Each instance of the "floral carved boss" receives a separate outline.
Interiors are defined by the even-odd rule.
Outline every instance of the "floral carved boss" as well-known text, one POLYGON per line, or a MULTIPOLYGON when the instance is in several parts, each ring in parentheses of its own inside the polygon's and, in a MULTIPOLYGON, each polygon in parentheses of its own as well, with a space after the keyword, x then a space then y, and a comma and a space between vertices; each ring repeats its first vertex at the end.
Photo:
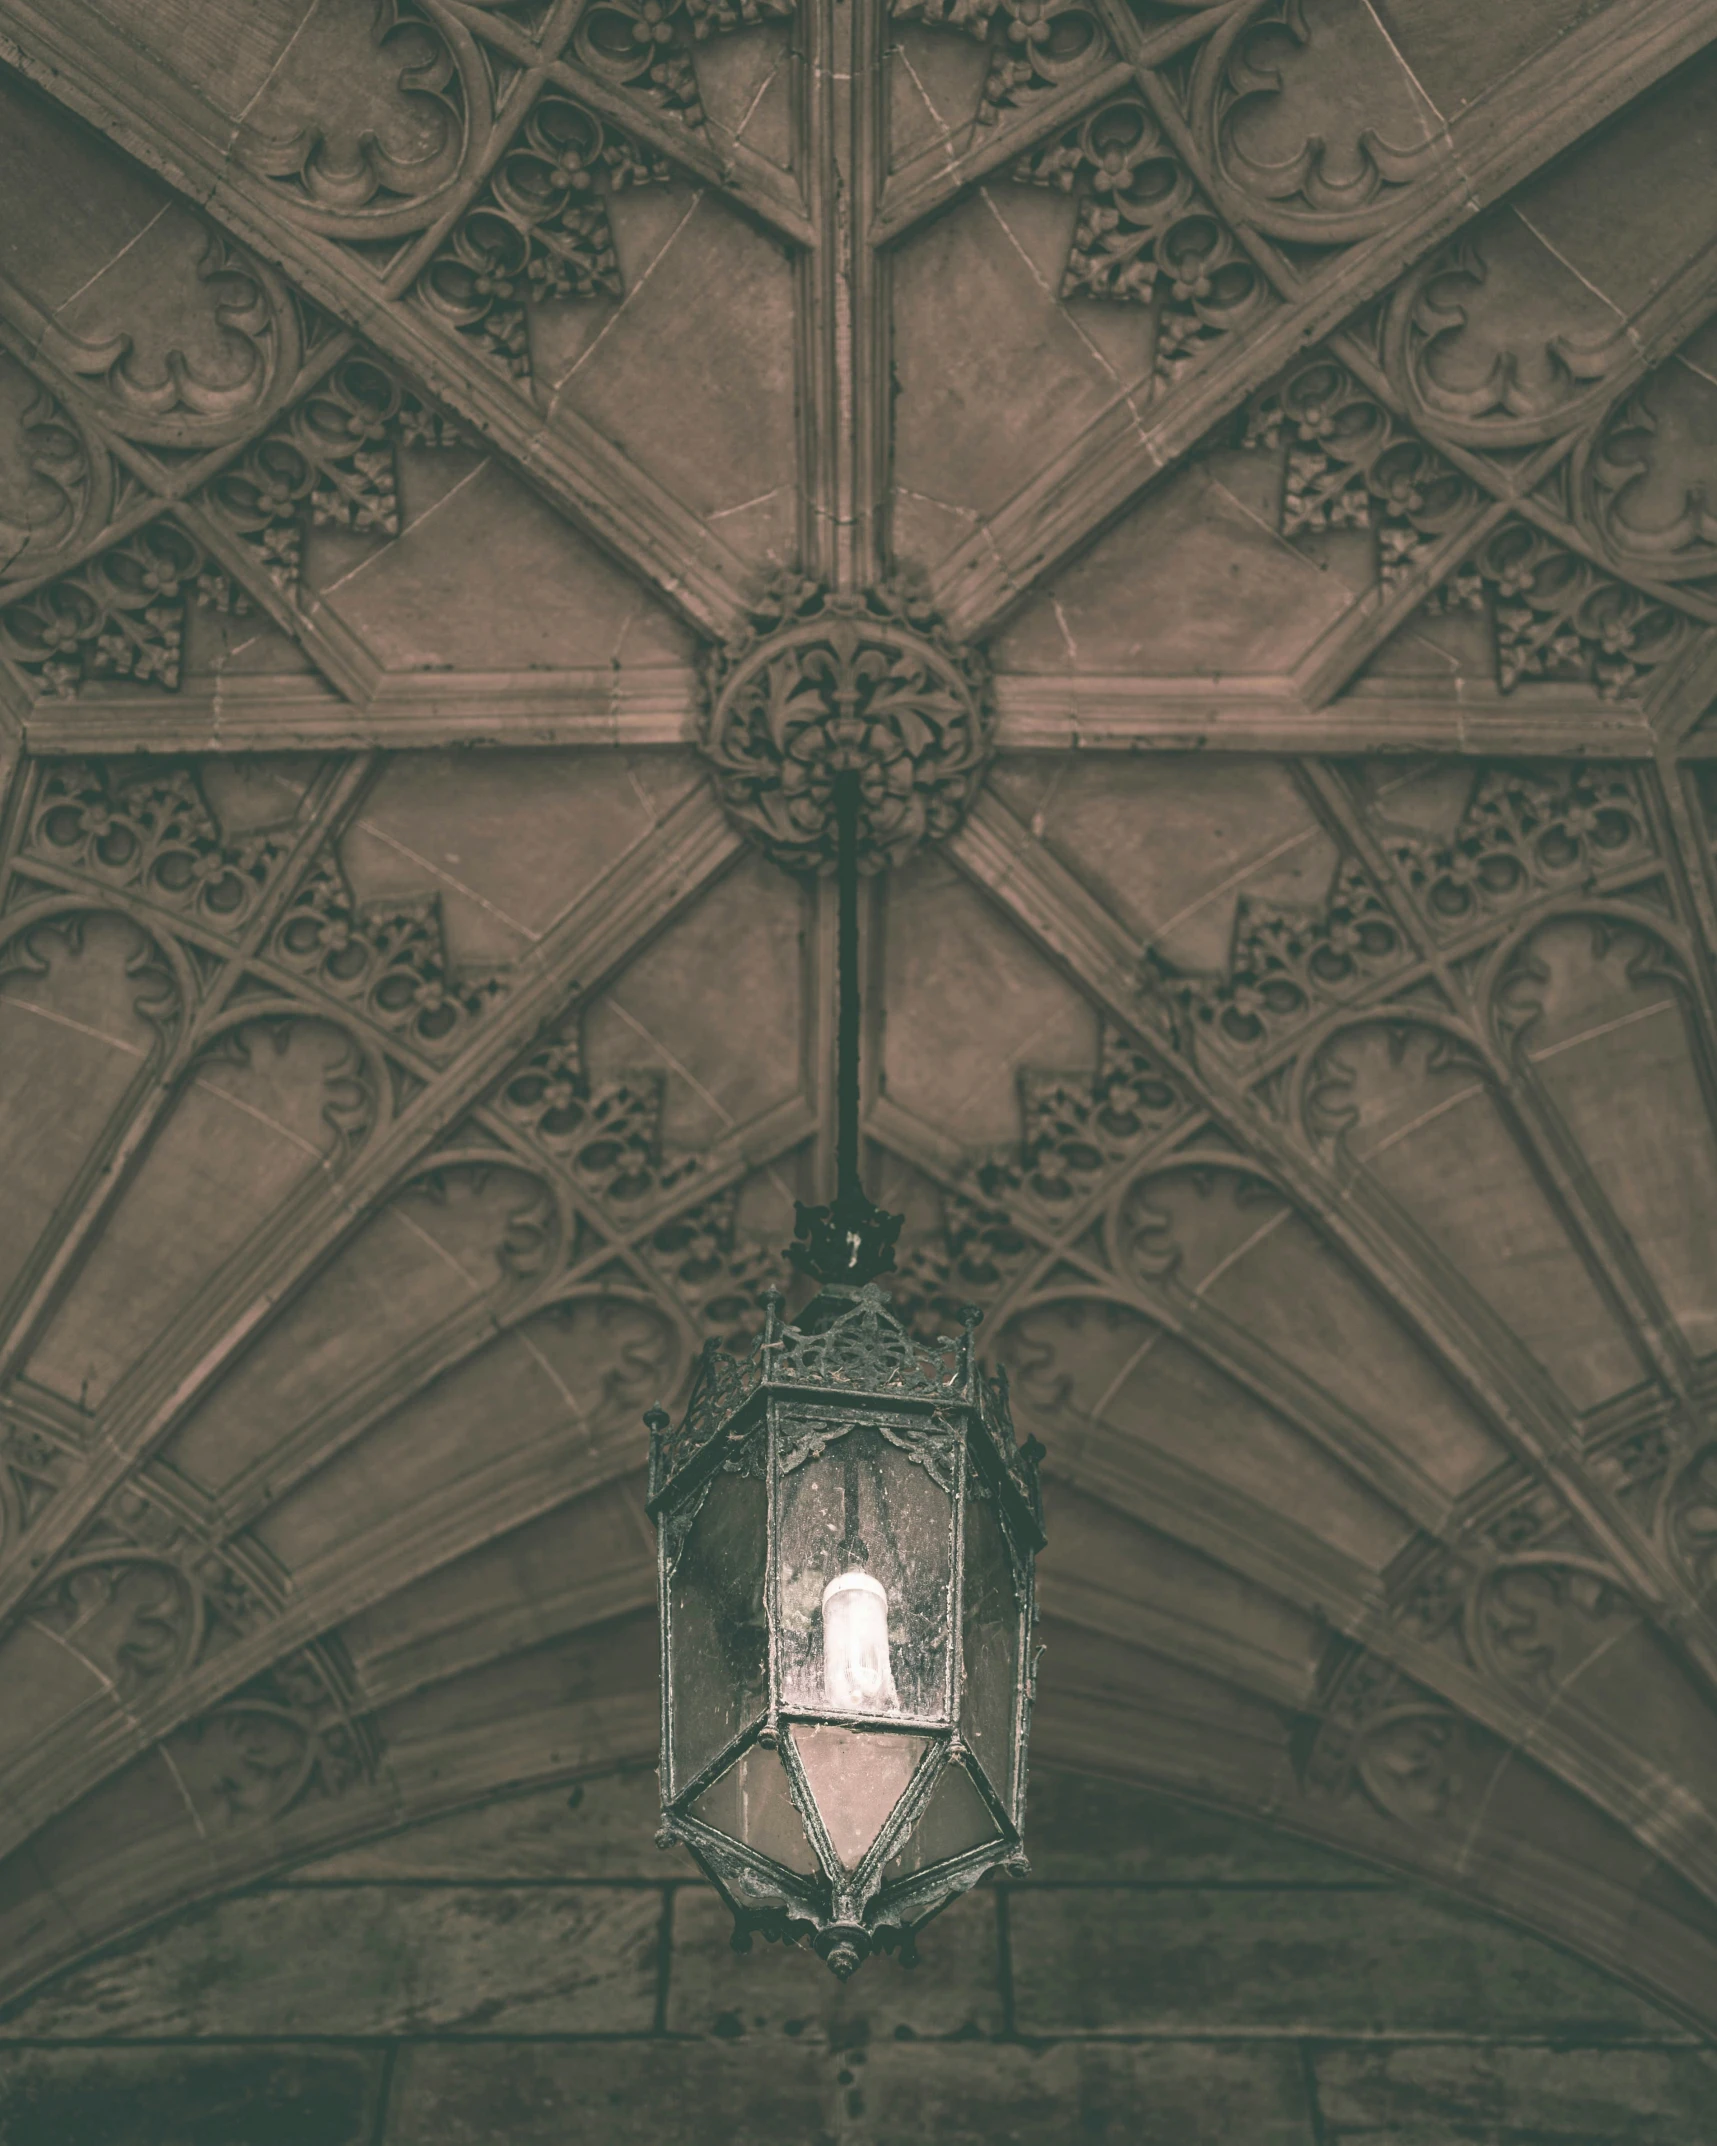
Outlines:
POLYGON ((867 873, 904 862, 924 841, 942 839, 956 830, 983 776, 992 740, 988 670, 979 654, 956 644, 927 607, 892 585, 850 596, 784 576, 752 610, 748 632, 717 653, 708 667, 700 742, 725 808, 775 863, 799 873, 832 868, 835 854, 834 787, 836 775, 855 770, 860 777, 860 865, 867 873))

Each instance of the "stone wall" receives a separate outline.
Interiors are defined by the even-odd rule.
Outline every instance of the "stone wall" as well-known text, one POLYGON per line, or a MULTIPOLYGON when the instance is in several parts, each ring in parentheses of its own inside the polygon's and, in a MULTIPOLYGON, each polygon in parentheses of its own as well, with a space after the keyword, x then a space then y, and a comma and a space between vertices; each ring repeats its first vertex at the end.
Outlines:
POLYGON ((1717 2135, 1717 2056, 1675 2023, 1573 1958, 1340 1858, 1210 1811, 1077 1775, 1044 1771, 1034 1786, 1032 1879, 979 1890, 928 1929, 917 1970, 873 1961, 843 1988, 810 1956, 767 1948, 735 1957, 725 1910, 684 1864, 653 1849, 655 1776, 641 1770, 500 1802, 297 1871, 290 1879, 204 1906, 62 1977, 0 2022, 0 2146, 705 2146, 766 2140, 822 2146, 1064 2146, 1708 2146, 1717 2135))

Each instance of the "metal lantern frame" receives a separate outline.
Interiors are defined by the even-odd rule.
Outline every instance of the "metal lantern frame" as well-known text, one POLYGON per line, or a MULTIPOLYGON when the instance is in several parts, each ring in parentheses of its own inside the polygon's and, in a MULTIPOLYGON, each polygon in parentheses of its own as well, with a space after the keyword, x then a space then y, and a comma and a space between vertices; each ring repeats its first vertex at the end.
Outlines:
POLYGON ((707 1343, 679 1430, 659 1406, 651 1410, 650 1513, 658 1527, 662 1670, 662 1844, 683 1843, 735 1912, 735 1947, 747 1949, 753 1934, 812 1945, 843 1976, 879 1947, 913 1957, 912 1933, 996 1865, 1020 1868, 1034 1666, 1034 1560, 1044 1541, 1037 1441, 1016 1441, 1004 1372, 986 1377, 975 1353, 976 1309, 963 1310, 959 1337, 918 1338, 875 1280, 892 1267, 901 1218, 875 1208, 860 1184, 858 838, 865 772, 857 747, 829 780, 839 889, 836 1196, 827 1207, 798 1206, 793 1264, 821 1286, 793 1324, 777 1291, 766 1295, 764 1329, 743 1356, 707 1343), (885 1706, 856 1712, 830 1702, 828 1603, 838 1581, 887 1604, 859 1528, 859 1454, 873 1470, 872 1512, 889 1538, 919 1691, 926 1632, 942 1647, 939 1702, 904 1710, 894 1689, 885 1628, 877 1658, 888 1687, 885 1706), (843 1455, 844 1522, 833 1579, 814 1618, 824 1674, 821 1705, 787 1684, 787 1639, 809 1644, 812 1618, 790 1632, 782 1595, 786 1495, 796 1475, 833 1451, 843 1455), (731 1595, 723 1623, 709 1601, 675 1591, 704 1513, 742 1515, 743 1529, 719 1547, 731 1595), (983 1635, 1006 1630, 1006 1598, 969 1593, 968 1520, 982 1506, 995 1522, 972 1539, 975 1554, 1001 1560, 1013 1602, 1002 1760, 995 1658, 983 1635), (901 1518, 939 1511, 914 1472, 922 1469, 949 1502, 945 1576, 934 1583, 931 1536, 907 1559, 892 1534, 887 1483, 893 1481, 901 1518), (845 1843, 837 1843, 799 1744, 820 1734, 825 1796, 832 1796, 829 1764, 855 1757, 870 1776, 848 1785, 845 1843), (683 1749, 679 1703, 700 1688, 720 1694, 722 1675, 741 1696, 697 1750, 683 1749), (737 1832, 697 1805, 731 1776, 737 1832), (899 1736, 922 1739, 879 1766, 883 1746, 857 1739, 899 1736), (763 1486, 760 1536, 754 1495, 717 1492, 731 1477, 763 1486), (755 1754, 760 1815, 750 1840, 750 1766, 755 1754), (985 1679, 970 1679, 969 1643, 988 1667, 985 1679), (969 1612, 983 1599, 985 1626, 973 1636, 969 1612))
POLYGON ((744 1359, 706 1347, 684 1422, 677 1432, 653 1409, 649 1510, 658 1524, 663 1658, 663 1838, 683 1843, 732 1906, 740 1945, 753 1934, 813 1944, 838 1972, 848 1972, 872 1949, 910 1948, 915 1928, 999 1863, 1020 1869, 1036 1622, 1033 1561, 1044 1540, 1035 1442, 1015 1442, 1005 1376, 986 1378, 973 1346, 977 1312, 966 1312, 961 1337, 921 1343, 901 1323, 884 1291, 870 1284, 823 1286, 811 1328, 786 1323, 779 1294, 767 1297, 765 1329, 744 1359), (951 1541, 942 1607, 943 1703, 932 1712, 854 1712, 790 1697, 785 1687, 781 1591, 783 1486, 797 1470, 871 1426, 912 1466, 928 1468, 950 1495, 951 1541), (762 1581, 768 1631, 767 1680, 761 1707, 717 1753, 686 1771, 676 1744, 676 1679, 687 1671, 677 1658, 674 1583, 680 1558, 712 1486, 724 1472, 763 1480, 766 1521, 762 1581), (842 1863, 791 1731, 821 1726, 922 1739, 926 1747, 891 1814, 856 1866, 842 1863), (986 1501, 998 1524, 1017 1604, 1004 1780, 967 1738, 967 1520, 973 1499, 986 1501), (696 1815, 697 1800, 754 1747, 774 1754, 819 1867, 815 1876, 795 1872, 696 1815), (887 1867, 912 1836, 950 1766, 963 1766, 992 1822, 991 1837, 928 1867, 891 1880, 887 1867))

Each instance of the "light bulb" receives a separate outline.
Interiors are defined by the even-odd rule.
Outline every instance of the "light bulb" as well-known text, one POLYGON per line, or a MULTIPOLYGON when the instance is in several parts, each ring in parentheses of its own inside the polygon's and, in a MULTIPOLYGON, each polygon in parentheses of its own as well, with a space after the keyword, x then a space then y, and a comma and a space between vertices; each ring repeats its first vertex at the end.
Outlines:
POLYGON ((871 1574, 855 1568, 837 1576, 827 1584, 822 1598, 824 1698, 829 1707, 846 1712, 880 1713, 898 1711, 900 1704, 891 1669, 887 1624, 887 1593, 871 1574))

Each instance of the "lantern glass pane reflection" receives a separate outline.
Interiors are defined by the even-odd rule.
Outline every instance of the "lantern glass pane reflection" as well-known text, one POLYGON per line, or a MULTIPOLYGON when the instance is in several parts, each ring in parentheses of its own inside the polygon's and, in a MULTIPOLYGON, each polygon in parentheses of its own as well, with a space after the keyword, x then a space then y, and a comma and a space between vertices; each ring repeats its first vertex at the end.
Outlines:
POLYGON ((693 1816, 790 1870, 812 1876, 819 1865, 802 1822, 790 1799, 787 1781, 774 1753, 754 1744, 692 1803, 693 1816))
POLYGON ((764 1482, 746 1475, 725 1472, 715 1475, 691 1529, 672 1581, 670 1605, 680 1662, 672 1685, 674 1786, 677 1793, 725 1749, 745 1726, 762 1715, 767 1693, 768 1630, 764 1602, 767 1502, 764 1482))
MULTIPOLYGON (((790 1712, 899 1715, 919 1719, 947 1719, 950 1588, 954 1509, 950 1490, 873 1423, 860 1423, 796 1468, 783 1467, 778 1490, 778 1542, 781 1642, 781 1705, 790 1712)), ((940 1472, 951 1482, 960 1462, 952 1439, 942 1447, 940 1472)))
POLYGON ((963 1688, 960 1729, 963 1738, 979 1761, 1005 1809, 1013 1810, 1014 1713, 1019 1667, 1020 1610, 1012 1559, 997 1515, 993 1493, 979 1491, 974 1483, 966 1507, 962 1620, 963 1688))
POLYGON ((993 1816, 962 1766, 951 1762, 938 1781, 926 1809, 899 1852, 885 1867, 885 1880, 908 1877, 999 1837, 993 1816))
POLYGON ((831 1724, 799 1724, 792 1731, 795 1748, 836 1855, 847 1870, 857 1869, 887 1823, 931 1743, 924 1737, 880 1731, 858 1731, 831 1724))

